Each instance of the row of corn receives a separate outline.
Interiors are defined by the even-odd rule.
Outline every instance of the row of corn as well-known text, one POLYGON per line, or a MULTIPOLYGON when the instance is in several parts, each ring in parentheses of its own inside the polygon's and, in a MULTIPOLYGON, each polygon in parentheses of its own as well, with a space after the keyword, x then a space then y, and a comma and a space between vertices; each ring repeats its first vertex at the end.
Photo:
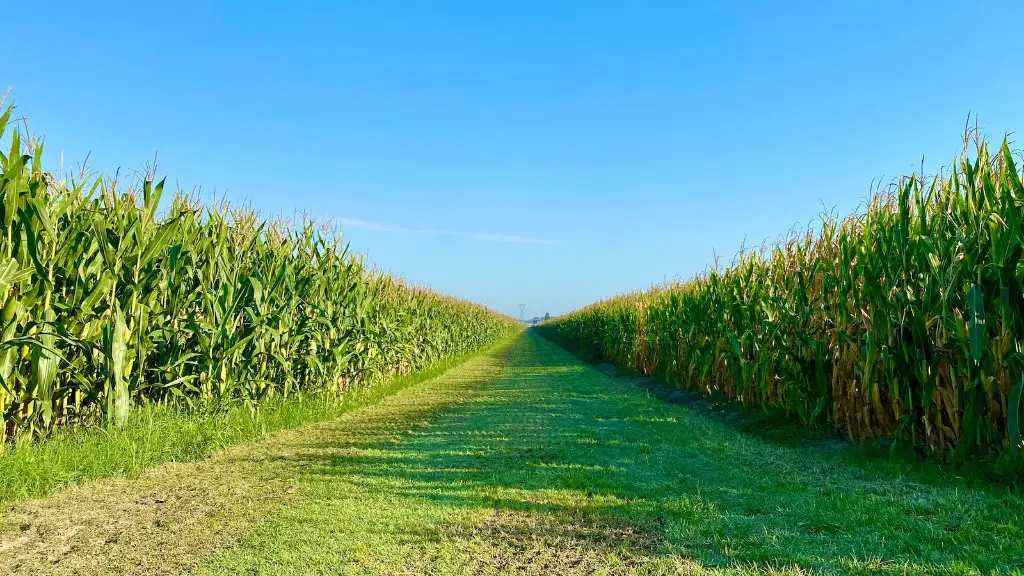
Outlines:
MULTIPOLYGON (((40 142, 25 143, 18 132, 9 131, 9 153, 0 155, 0 299, 0 442, 19 434, 44 432, 66 423, 106 421, 123 425, 133 405, 149 402, 207 406, 244 403, 255 408, 266 398, 313 394, 332 395, 410 371, 483 346, 516 330, 516 323, 485 308, 414 287, 365 268, 361 260, 348 252, 335 230, 307 219, 297 223, 261 220, 250 210, 203 206, 180 194, 165 206, 160 203, 164 184, 149 180, 123 192, 114 180, 60 180, 42 170, 40 142)), ((0 142, 12 116, 10 106, 0 117, 0 142)))
POLYGON ((1021 164, 1004 141, 996 154, 978 137, 946 175, 928 179, 914 174, 873 195, 860 212, 845 218, 825 217, 819 229, 792 234, 776 245, 739 254, 730 267, 712 269, 693 279, 603 301, 547 323, 542 329, 553 339, 588 355, 664 377, 680 386, 737 399, 744 404, 777 407, 807 426, 831 426, 855 439, 896 436, 929 451, 956 458, 981 451, 1019 451, 1022 446, 1022 390, 1024 379, 1024 293, 1022 289, 1024 237, 1024 190, 1019 173, 1021 164))

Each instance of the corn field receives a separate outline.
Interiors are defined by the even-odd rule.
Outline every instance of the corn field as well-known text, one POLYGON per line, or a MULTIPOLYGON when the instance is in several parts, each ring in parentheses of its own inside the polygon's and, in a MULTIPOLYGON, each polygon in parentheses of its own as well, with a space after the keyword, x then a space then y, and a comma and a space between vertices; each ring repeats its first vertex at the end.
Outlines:
MULTIPOLYGON (((480 306, 420 289, 367 269, 331 228, 306 219, 297 224, 261 219, 252 211, 222 205, 206 207, 180 193, 161 210, 163 183, 147 179, 135 189, 121 191, 116 181, 105 179, 60 180, 42 169, 42 143, 22 141, 21 133, 10 131, 9 153, 0 155, 0 302, 2 306, 0 333, 0 441, 22 434, 39 434, 68 423, 103 421, 123 425, 132 406, 141 402, 176 403, 189 407, 244 403, 256 409, 265 398, 309 394, 336 395, 479 348, 517 330, 513 320, 480 306)), ((0 143, 11 118, 11 106, 0 117, 0 143)))
POLYGON ((727 396, 745 404, 777 407, 807 426, 831 426, 855 439, 896 436, 935 454, 957 459, 966 455, 1021 448, 1024 311, 1021 256, 1024 249, 1024 195, 1019 164, 1005 141, 996 154, 976 135, 947 175, 926 179, 917 173, 874 195, 860 212, 845 218, 825 216, 819 229, 792 234, 775 246, 740 253, 729 268, 712 268, 694 279, 606 300, 549 322, 540 329, 552 339, 595 359, 602 359, 662 377, 682 387, 727 396))

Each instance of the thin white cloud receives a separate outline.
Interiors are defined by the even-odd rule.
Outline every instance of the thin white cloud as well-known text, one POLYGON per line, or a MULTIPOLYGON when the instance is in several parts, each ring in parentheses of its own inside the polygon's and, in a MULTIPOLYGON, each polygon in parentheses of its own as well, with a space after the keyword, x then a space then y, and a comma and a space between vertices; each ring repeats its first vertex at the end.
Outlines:
POLYGON ((487 233, 478 233, 422 228, 414 228, 392 225, 374 221, 349 218, 338 218, 334 220, 343 227, 364 229, 382 232, 412 234, 424 234, 442 236, 462 237, 482 241, 493 242, 550 245, 555 245, 560 243, 554 240, 523 236, 487 233))

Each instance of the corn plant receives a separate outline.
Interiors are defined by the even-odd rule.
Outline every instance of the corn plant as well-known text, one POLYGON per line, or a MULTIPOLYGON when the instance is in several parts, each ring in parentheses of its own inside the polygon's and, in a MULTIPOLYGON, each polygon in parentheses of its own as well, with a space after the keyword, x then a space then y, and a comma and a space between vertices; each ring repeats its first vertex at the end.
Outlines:
MULTIPOLYGON (((126 188, 115 179, 58 178, 42 169, 43 144, 11 131, 6 154, 0 154, 0 411, 3 415, 0 442, 15 435, 44 433, 66 423, 101 421, 124 426, 132 407, 144 402, 173 403, 187 408, 242 403, 257 409, 265 398, 300 395, 337 396, 478 348, 517 330, 515 322, 484 307, 415 287, 367 268, 344 244, 338 229, 309 219, 293 222, 261 219, 255 212, 221 203, 206 207, 180 192, 164 204, 164 182, 147 178, 126 188)), ((11 106, 0 117, 0 142, 10 122, 11 106)))
POLYGON ((1024 297, 1021 258, 1024 247, 1024 195, 1018 163, 1005 140, 995 155, 984 140, 976 137, 974 152, 958 159, 949 175, 926 179, 916 173, 875 194, 862 211, 844 218, 825 216, 819 229, 789 236, 773 247, 740 253, 729 268, 712 268, 691 280, 606 300, 546 323, 541 329, 553 339, 588 355, 663 376, 683 387, 722 394, 746 404, 778 407, 807 426, 831 426, 855 439, 897 436, 934 453, 962 458, 971 453, 1022 449, 1022 388, 1024 384, 1024 297))

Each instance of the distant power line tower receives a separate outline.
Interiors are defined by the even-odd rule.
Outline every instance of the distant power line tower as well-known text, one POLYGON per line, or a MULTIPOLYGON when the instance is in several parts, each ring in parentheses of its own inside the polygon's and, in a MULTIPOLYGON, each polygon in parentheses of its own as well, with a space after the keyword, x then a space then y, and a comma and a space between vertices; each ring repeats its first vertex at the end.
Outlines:
POLYGON ((526 322, 525 321, 524 313, 525 305, 526 304, 519 304, 520 312, 520 321, 526 322))

